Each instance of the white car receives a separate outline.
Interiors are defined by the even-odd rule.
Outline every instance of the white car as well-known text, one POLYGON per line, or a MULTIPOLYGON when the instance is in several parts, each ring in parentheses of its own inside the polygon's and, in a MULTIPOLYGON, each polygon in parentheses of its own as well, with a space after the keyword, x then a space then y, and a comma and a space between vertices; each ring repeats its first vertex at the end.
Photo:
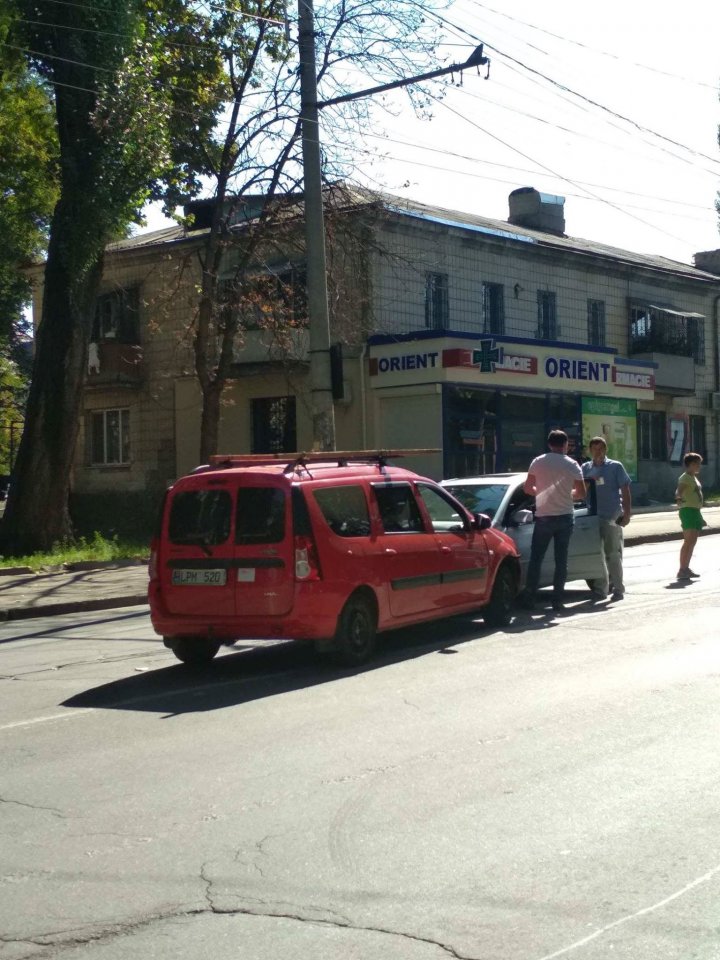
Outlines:
MULTIPOLYGON (((473 513, 485 513, 491 518, 493 527, 502 530, 514 540, 521 554, 522 582, 524 584, 529 559, 534 522, 534 497, 528 495, 522 490, 528 473, 506 473, 445 480, 440 485, 449 489, 455 497, 473 513)), ((588 499, 575 502, 575 524, 569 547, 567 582, 585 581, 589 584, 603 576, 603 563, 598 521, 592 487, 588 499)), ((550 544, 543 562, 540 583, 541 587, 552 585, 554 566, 553 548, 550 544)))

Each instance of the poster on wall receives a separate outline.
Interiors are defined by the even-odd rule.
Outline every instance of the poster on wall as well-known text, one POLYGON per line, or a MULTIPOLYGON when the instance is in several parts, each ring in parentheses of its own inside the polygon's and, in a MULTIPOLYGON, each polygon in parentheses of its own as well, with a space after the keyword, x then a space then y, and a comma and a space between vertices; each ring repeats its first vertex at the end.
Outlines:
POLYGON ((688 432, 688 418, 684 415, 679 415, 675 414, 668 419, 667 424, 668 458, 671 463, 678 464, 682 462, 686 447, 688 432))
POLYGON ((637 402, 634 400, 599 397, 582 397, 582 433, 585 455, 589 455, 588 444, 592 437, 603 436, 607 444, 607 456, 611 459, 621 461, 632 480, 637 480, 637 402))

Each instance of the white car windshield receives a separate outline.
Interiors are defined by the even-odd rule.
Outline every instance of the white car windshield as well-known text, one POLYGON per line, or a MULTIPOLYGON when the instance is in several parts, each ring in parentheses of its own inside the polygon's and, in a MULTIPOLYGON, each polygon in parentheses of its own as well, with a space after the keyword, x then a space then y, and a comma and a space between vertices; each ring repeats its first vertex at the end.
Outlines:
POLYGON ((493 518, 508 489, 508 483, 496 483, 480 484, 475 483, 471 484, 447 484, 446 488, 472 513, 483 513, 493 518))

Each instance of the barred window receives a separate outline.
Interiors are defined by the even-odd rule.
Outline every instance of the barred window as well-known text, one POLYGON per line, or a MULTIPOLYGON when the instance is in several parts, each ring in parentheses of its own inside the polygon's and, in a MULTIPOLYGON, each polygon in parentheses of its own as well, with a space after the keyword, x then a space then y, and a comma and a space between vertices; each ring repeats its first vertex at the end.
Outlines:
POLYGON ((706 418, 701 415, 689 415, 689 426, 688 447, 689 451, 699 453, 705 461, 707 460, 706 437, 706 418))
POLYGON ((108 409, 91 413, 90 452, 90 460, 93 465, 112 465, 130 463, 130 421, 128 409, 108 409))
POLYGON ((448 291, 449 285, 447 273, 438 273, 428 272, 426 276, 425 301, 425 324, 428 329, 446 329, 449 325, 449 296, 448 291))
POLYGON ((558 331, 556 307, 556 295, 553 291, 537 290, 537 299, 538 324, 536 335, 538 339, 549 340, 554 340, 558 338, 558 331))
POLYGON ((503 335, 505 330, 504 301, 504 288, 501 283, 483 282, 482 286, 483 308, 483 333, 495 335, 503 335))
POLYGON ((293 452, 297 449, 296 436, 296 405, 294 396, 279 396, 281 397, 258 398, 251 400, 252 417, 252 453, 260 454, 293 452))
POLYGON ((601 300, 587 299, 587 315, 588 345, 605 346, 605 302, 601 300))
POLYGON ((646 460, 667 461, 666 419, 664 411, 638 411, 638 438, 639 458, 646 460))

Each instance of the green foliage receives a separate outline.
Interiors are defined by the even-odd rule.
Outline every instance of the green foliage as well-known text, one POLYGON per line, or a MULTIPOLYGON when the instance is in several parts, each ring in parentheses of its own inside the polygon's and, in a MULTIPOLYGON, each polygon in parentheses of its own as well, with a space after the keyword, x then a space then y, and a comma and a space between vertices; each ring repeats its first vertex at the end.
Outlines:
POLYGON ((20 269, 42 254, 46 243, 49 220, 57 197, 56 168, 57 148, 51 104, 46 89, 20 63, 0 70, 0 195, 0 235, 3 239, 0 249, 0 342, 11 340, 21 319, 21 308, 29 298, 29 284, 20 269))
POLYGON ((9 474, 11 470, 11 450, 19 441, 26 381, 19 371, 16 364, 0 349, 0 474, 9 474))
POLYGON ((96 531, 92 536, 71 541, 54 544, 52 550, 15 557, 0 557, 0 567, 26 566, 34 570, 87 561, 97 561, 106 562, 143 559, 149 554, 147 544, 136 541, 124 541, 114 537, 109 540, 96 531))

